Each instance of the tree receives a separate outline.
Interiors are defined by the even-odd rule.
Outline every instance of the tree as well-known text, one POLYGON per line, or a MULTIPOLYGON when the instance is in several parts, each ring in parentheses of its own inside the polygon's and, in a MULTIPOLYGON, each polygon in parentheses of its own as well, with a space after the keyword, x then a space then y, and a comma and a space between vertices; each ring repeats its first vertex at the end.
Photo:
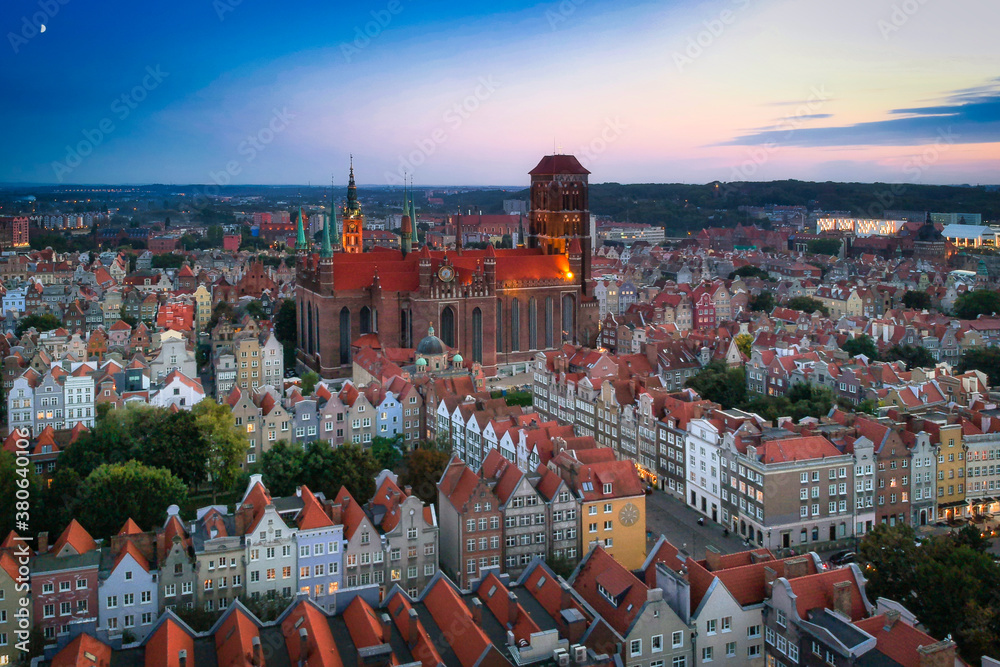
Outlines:
POLYGON ((205 238, 210 247, 217 248, 222 247, 223 243, 224 234, 222 225, 217 224, 209 225, 206 231, 205 238))
POLYGON ((289 370, 295 368, 295 350, 297 339, 296 305, 293 299, 284 299, 273 317, 275 338, 283 345, 284 353, 284 367, 289 370))
POLYGON ((878 403, 872 399, 864 399, 853 409, 858 413, 863 413, 875 416, 878 412, 878 403))
POLYGON ((450 459, 449 454, 436 448, 418 447, 411 451, 406 458, 405 470, 401 476, 402 484, 411 486, 413 493, 426 503, 437 502, 437 483, 440 479, 450 459))
POLYGON ((265 485, 274 496, 286 496, 295 493, 296 487, 301 485, 302 481, 305 452, 299 444, 290 444, 284 441, 276 442, 267 452, 262 455, 260 467, 265 485))
POLYGON ((740 334, 734 339, 738 349, 745 356, 749 358, 751 355, 751 348, 755 338, 750 334, 740 334))
POLYGON ((765 270, 759 267, 751 265, 747 265, 737 269, 729 274, 728 279, 733 280, 739 277, 755 277, 767 281, 771 281, 772 280, 769 273, 765 270))
POLYGON ((263 306, 259 300, 252 300, 246 306, 246 312, 257 321, 266 319, 266 315, 263 306))
POLYGON ((925 348, 921 346, 903 345, 896 345, 889 349, 881 358, 885 361, 895 361, 899 360, 905 362, 908 368, 932 368, 936 363, 931 353, 925 348))
POLYGON ((158 254, 153 256, 151 264, 152 268, 157 269, 179 269, 184 263, 185 259, 183 255, 168 253, 163 254, 158 254))
POLYGON ((20 338, 28 329, 33 328, 39 332, 46 332, 60 327, 62 324, 61 320, 51 313, 42 313, 40 314, 32 314, 24 316, 18 319, 15 331, 16 335, 20 338))
POLYGON ((206 327, 206 331, 210 331, 215 328, 221 319, 225 318, 231 321, 235 319, 236 314, 231 304, 224 300, 220 300, 213 309, 211 317, 206 327))
POLYGON ((730 369, 720 362, 712 362, 705 367, 696 375, 687 380, 686 386, 693 388, 703 398, 718 403, 727 409, 743 404, 747 398, 745 371, 742 367, 730 369))
POLYGON ((961 319, 975 319, 982 315, 989 315, 1000 313, 1000 293, 992 290, 976 290, 961 295, 956 299, 953 310, 956 316, 961 319))
POLYGON ((129 518, 146 529, 162 525, 166 514, 166 508, 172 504, 181 504, 186 500, 187 490, 184 483, 164 468, 149 468, 133 460, 123 464, 104 464, 93 471, 81 484, 75 510, 77 519, 96 537, 113 536, 129 518))
POLYGON ((554 556, 546 560, 546 563, 553 573, 564 579, 569 579, 576 568, 579 561, 578 559, 571 559, 565 556, 554 556))
POLYGON ((994 347, 968 349, 963 355, 958 365, 959 372, 963 373, 970 370, 979 370, 986 374, 990 385, 1000 384, 1000 348, 994 347))
POLYGON ((18 532, 24 536, 29 530, 33 533, 38 532, 40 526, 31 524, 32 519, 40 519, 39 505, 41 488, 36 477, 33 464, 21 467, 17 466, 17 458, 14 453, 0 449, 0 497, 3 501, 0 505, 0 534, 5 536, 19 525, 19 512, 27 512, 29 529, 20 528, 18 532))
POLYGON ((313 371, 308 371, 302 375, 300 388, 303 396, 308 396, 312 394, 316 385, 321 379, 319 375, 313 371))
POLYGON ((750 310, 756 312, 761 312, 770 313, 774 308, 776 304, 772 291, 761 291, 760 293, 751 297, 748 305, 750 310))
POLYGON ((380 469, 395 470, 401 461, 403 457, 401 449, 403 441, 402 434, 398 434, 392 438, 388 438, 380 436, 373 438, 371 445, 371 453, 375 461, 376 466, 380 469))
POLYGON ((249 444, 244 432, 236 426, 230 407, 206 398, 196 404, 191 411, 194 415, 196 424, 206 442, 206 471, 212 486, 213 502, 216 502, 218 491, 231 489, 239 474, 241 463, 246 455, 249 444))
POLYGON ((908 608, 913 595, 913 580, 917 547, 914 540, 915 534, 910 525, 902 524, 892 527, 885 523, 876 525, 862 540, 858 548, 859 564, 868 579, 867 592, 871 600, 884 597, 900 602, 908 608))
POLYGON ((929 295, 926 291, 908 290, 903 296, 902 301, 903 305, 908 308, 923 310, 931 308, 931 300, 929 295))
POLYGON ((353 444, 344 444, 333 450, 333 464, 340 472, 342 485, 348 488, 354 498, 360 502, 364 502, 372 498, 375 493, 374 479, 379 469, 371 452, 353 444))
POLYGON ((872 338, 868 335, 862 334, 846 341, 842 346, 842 349, 847 352, 853 357, 863 355, 871 361, 875 361, 879 359, 879 355, 878 350, 872 338))
POLYGON ((808 252, 812 254, 829 255, 835 256, 840 254, 842 244, 839 239, 829 238, 810 240, 807 245, 808 252))
POLYGON ((829 317, 829 312, 826 306, 818 300, 811 297, 803 296, 799 296, 788 300, 785 305, 790 309, 797 310, 810 314, 819 311, 825 317, 829 317))

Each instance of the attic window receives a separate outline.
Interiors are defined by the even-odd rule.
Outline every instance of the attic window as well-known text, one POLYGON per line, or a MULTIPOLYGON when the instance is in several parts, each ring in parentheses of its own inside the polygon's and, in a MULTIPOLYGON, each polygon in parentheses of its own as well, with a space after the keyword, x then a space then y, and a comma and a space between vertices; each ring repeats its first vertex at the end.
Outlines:
POLYGON ((543 574, 539 579, 536 585, 536 588, 540 589, 544 584, 546 580, 546 578, 543 574))
POLYGON ((497 589, 498 588, 494 585, 490 589, 487 594, 487 597, 492 598, 497 589))
POLYGON ((612 492, 612 484, 610 483, 605 483, 603 486, 603 493, 606 494, 611 494, 612 492))

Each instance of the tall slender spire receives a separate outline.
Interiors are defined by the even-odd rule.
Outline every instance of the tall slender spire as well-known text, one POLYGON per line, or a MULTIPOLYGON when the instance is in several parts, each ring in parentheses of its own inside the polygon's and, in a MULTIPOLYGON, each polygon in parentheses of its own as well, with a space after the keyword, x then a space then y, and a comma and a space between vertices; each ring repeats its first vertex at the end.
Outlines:
POLYGON ((353 217, 360 214, 360 208, 357 196, 357 190, 353 168, 353 155, 351 155, 347 198, 346 215, 353 217))
POLYGON ((331 180, 331 197, 330 214, 324 226, 322 244, 320 256, 323 258, 329 258, 333 255, 330 227, 335 224, 336 218, 335 206, 333 200, 334 199, 332 178, 331 180))
POLYGON ((412 226, 414 230, 416 230, 417 220, 415 210, 414 198, 413 193, 413 188, 412 175, 411 177, 410 188, 409 211, 412 226))
POLYGON ((300 204, 298 214, 298 222, 297 235, 296 250, 299 252, 307 252, 308 247, 303 220, 303 215, 301 206, 300 204))

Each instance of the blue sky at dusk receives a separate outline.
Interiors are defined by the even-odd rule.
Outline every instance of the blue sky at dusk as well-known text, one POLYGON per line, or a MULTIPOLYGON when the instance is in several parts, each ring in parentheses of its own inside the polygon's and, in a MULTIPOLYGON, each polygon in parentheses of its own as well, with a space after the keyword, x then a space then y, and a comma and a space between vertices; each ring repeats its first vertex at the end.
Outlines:
POLYGON ((74 0, 8 0, 0 10, 5 42, 0 47, 2 182, 71 183, 206 183, 219 179, 240 183, 345 183, 348 154, 353 152, 359 183, 397 184, 401 172, 412 173, 417 184, 522 184, 541 155, 557 150, 579 155, 597 182, 694 182, 780 179, 949 183, 1000 183, 1000 55, 995 36, 1000 6, 995 0, 844 0, 834 3, 775 0, 723 0, 699 3, 566 0, 559 2, 450 3, 427 0, 274 3, 261 0, 211 0, 135 3, 74 0))

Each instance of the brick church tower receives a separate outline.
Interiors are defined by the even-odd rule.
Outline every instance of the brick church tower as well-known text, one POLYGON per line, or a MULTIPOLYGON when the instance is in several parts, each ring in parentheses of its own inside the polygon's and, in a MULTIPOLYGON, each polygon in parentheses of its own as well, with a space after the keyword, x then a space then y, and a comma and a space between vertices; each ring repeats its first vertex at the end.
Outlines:
POLYGON ((342 250, 346 253, 361 253, 363 249, 363 237, 364 219, 357 196, 357 191, 353 169, 353 158, 351 158, 347 202, 343 211, 342 230, 342 250))
POLYGON ((568 254, 574 238, 579 240, 583 262, 581 280, 585 295, 591 294, 584 278, 590 276, 592 248, 588 194, 588 172, 573 155, 554 154, 544 157, 531 172, 528 246, 542 249, 545 254, 568 254))

